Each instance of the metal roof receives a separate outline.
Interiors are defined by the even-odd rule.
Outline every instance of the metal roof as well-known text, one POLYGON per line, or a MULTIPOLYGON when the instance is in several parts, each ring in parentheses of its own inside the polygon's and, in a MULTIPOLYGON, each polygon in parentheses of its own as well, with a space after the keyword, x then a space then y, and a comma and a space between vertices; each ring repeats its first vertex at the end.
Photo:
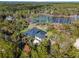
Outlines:
POLYGON ((41 31, 34 36, 38 37, 42 39, 46 37, 45 36, 46 32, 42 31, 41 31))
POLYGON ((31 29, 24 33, 24 35, 35 37, 36 36, 42 39, 46 37, 45 36, 46 32, 41 30, 34 27, 34 28, 31 29))

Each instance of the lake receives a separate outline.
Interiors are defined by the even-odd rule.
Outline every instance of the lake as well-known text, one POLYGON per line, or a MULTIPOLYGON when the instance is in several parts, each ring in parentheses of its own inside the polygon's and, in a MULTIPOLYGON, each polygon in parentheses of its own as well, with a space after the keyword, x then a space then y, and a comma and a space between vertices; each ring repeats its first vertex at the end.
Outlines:
POLYGON ((32 19, 31 21, 30 19, 30 23, 41 23, 39 24, 43 23, 41 24, 50 23, 59 23, 66 24, 70 24, 74 21, 78 19, 79 19, 79 16, 67 17, 63 18, 65 17, 54 17, 41 15, 37 17, 32 19))

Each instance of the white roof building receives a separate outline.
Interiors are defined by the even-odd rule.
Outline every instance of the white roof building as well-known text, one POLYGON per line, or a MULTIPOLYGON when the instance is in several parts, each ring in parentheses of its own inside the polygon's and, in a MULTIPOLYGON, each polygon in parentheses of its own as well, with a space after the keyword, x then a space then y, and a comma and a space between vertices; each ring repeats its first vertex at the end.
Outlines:
POLYGON ((75 40, 77 41, 74 43, 74 47, 77 49, 79 49, 79 38, 75 40))
POLYGON ((33 44, 39 44, 40 42, 39 41, 35 39, 33 42, 33 44))

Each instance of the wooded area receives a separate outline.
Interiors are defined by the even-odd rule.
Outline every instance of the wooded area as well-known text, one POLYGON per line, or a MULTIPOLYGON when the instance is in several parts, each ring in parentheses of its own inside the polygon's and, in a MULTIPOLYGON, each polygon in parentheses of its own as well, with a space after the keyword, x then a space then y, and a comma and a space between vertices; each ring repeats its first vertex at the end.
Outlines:
POLYGON ((71 24, 50 24, 48 23, 44 24, 40 24, 34 23, 36 24, 31 24, 27 21, 29 20, 37 17, 41 15, 38 14, 52 15, 56 15, 54 16, 61 15, 69 16, 74 15, 79 15, 79 3, 59 3, 43 2, 0 2, 0 58, 60 58, 64 57, 62 58, 68 58, 66 57, 73 58, 71 57, 75 58, 79 57, 79 50, 74 47, 73 45, 77 38, 79 38, 79 20, 75 21, 71 24), (33 41, 35 39, 34 37, 30 37, 23 35, 23 33, 31 28, 31 27, 33 28, 34 27, 41 28, 41 30, 43 30, 47 32, 47 36, 39 45, 35 44, 34 46, 33 41))

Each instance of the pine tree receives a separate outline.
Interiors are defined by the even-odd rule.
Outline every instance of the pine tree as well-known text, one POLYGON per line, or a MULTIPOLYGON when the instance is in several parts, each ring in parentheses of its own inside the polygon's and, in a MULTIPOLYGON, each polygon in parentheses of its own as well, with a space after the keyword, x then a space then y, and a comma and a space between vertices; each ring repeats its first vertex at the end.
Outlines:
POLYGON ((13 48, 14 46, 9 42, 7 42, 2 39, 0 39, 0 58, 3 58, 1 57, 6 58, 8 58, 6 57, 10 58, 14 57, 13 48))
POLYGON ((34 58, 39 58, 38 55, 37 50, 36 52, 33 48, 31 51, 31 56, 29 57, 34 58))
POLYGON ((39 58, 44 58, 48 57, 47 49, 46 45, 47 47, 47 42, 49 41, 46 40, 41 43, 40 44, 37 48, 37 51, 39 58))

